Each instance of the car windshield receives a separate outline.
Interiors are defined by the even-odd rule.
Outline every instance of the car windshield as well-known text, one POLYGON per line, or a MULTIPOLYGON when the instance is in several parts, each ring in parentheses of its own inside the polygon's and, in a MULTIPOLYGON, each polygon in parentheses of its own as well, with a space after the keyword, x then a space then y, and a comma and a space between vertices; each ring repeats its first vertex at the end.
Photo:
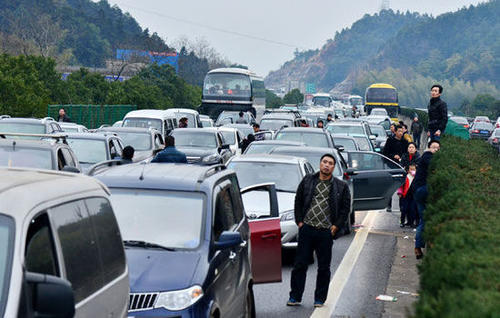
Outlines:
POLYGON ((111 198, 123 241, 143 241, 169 248, 182 249, 193 249, 199 246, 201 237, 204 212, 204 197, 201 193, 158 190, 125 189, 111 188, 111 198))
POLYGON ((220 131, 223 136, 224 140, 226 144, 230 144, 232 145, 236 143, 235 134, 233 131, 222 131, 222 130, 220 131))
MULTIPOLYGON (((9 133, 14 133, 37 134, 46 134, 45 125, 39 124, 16 123, 10 122, 0 122, 0 132, 9 133)), ((22 139, 40 139, 37 137, 15 137, 22 139)))
POLYGON ((351 139, 341 138, 334 137, 334 141, 335 145, 342 146, 343 146, 345 151, 356 151, 357 149, 355 140, 351 139))
POLYGON ((250 78, 248 75, 240 74, 218 73, 207 74, 204 81, 203 92, 203 96, 226 97, 240 97, 251 98, 251 87, 250 78))
POLYGON ((358 125, 328 125, 327 128, 328 131, 333 134, 356 135, 364 135, 364 132, 362 126, 358 125))
POLYGON ((477 122, 479 123, 475 123, 473 126, 474 129, 491 130, 492 130, 493 126, 491 124, 484 122, 477 122))
POLYGON ((13 249, 13 235, 14 230, 13 221, 6 216, 0 215, 0 316, 3 317, 6 304, 8 296, 8 289, 10 281, 10 276, 12 259, 13 249))
POLYGON ((161 132, 162 130, 162 122, 160 119, 142 118, 126 118, 123 122, 123 127, 127 127, 146 128, 154 128, 161 132))
MULTIPOLYGON (((321 157, 329 151, 321 152, 316 152, 298 151, 294 151, 287 149, 280 149, 280 147, 277 147, 269 153, 275 154, 291 156, 300 157, 307 159, 308 161, 313 167, 315 171, 319 171, 321 157)), ((334 176, 340 176, 342 175, 338 164, 336 164, 334 168, 334 173, 333 171, 334 176)))
POLYGON ((387 137, 386 131, 385 131, 384 127, 380 126, 370 126, 370 128, 373 134, 374 134, 378 137, 387 137))
POLYGON ((253 142, 248 146, 248 147, 245 152, 245 154, 258 154, 269 153, 269 151, 277 146, 276 144, 261 144, 253 142))
POLYGON ((217 146, 216 139, 214 133, 196 132, 192 131, 186 132, 181 129, 177 129, 173 131, 172 135, 175 139, 175 145, 182 147, 195 147, 216 148, 217 146))
POLYGON ((356 137, 353 137, 358 145, 360 151, 372 151, 370 144, 370 140, 365 137, 360 137, 354 136, 356 137))
POLYGON ((150 133, 125 132, 117 132, 117 135, 122 139, 124 146, 132 146, 135 151, 144 151, 152 149, 152 142, 150 133))
MULTIPOLYGON (((218 124, 229 124, 236 123, 236 122, 239 118, 239 113, 231 113, 227 112, 229 113, 221 113, 218 118, 217 121, 218 124)), ((244 115, 243 119, 246 121, 247 121, 247 119, 244 115)))
POLYGON ((386 110, 384 109, 373 109, 370 114, 372 116, 386 116, 388 115, 386 110))
POLYGON ((232 169, 236 172, 241 189, 242 188, 257 184, 272 182, 276 184, 276 189, 284 191, 295 192, 301 180, 301 173, 297 164, 264 162, 233 162, 228 165, 228 168, 232 169))
POLYGON ((317 147, 330 147, 327 140, 327 136, 323 133, 303 132, 295 132, 282 131, 277 134, 276 140, 280 140, 291 141, 302 142, 308 146, 317 147))
POLYGON ((263 130, 278 130, 283 127, 287 126, 288 127, 294 127, 293 122, 292 120, 282 119, 262 119, 260 123, 260 129, 263 130))
POLYGON ((175 116, 177 120, 177 122, 179 122, 181 118, 187 118, 188 120, 187 124, 187 128, 196 128, 195 123, 196 123, 196 119, 194 114, 183 112, 175 112, 175 116))
POLYGON ((0 147, 0 166, 32 168, 52 170, 52 154, 50 150, 46 149, 24 148, 8 146, 7 147, 3 146, 5 147, 0 147))
POLYGON ((246 127, 242 126, 238 126, 238 127, 233 126, 233 128, 235 128, 239 130, 245 137, 245 138, 250 134, 254 134, 253 128, 250 126, 246 127))
POLYGON ((67 143, 72 149, 81 164, 94 164, 103 161, 107 160, 106 144, 104 140, 92 139, 67 138, 67 143))

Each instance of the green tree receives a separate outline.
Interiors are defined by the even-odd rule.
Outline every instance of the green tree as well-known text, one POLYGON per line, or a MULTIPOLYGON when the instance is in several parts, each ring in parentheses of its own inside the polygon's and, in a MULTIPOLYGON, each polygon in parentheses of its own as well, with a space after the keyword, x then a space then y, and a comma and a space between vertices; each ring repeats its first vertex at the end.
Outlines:
POLYGON ((292 89, 291 91, 284 96, 283 101, 286 104, 298 104, 303 102, 304 100, 304 96, 300 91, 299 89, 292 89))
POLYGON ((283 105, 283 100, 271 91, 270 90, 266 90, 266 107, 269 108, 278 108, 283 105))

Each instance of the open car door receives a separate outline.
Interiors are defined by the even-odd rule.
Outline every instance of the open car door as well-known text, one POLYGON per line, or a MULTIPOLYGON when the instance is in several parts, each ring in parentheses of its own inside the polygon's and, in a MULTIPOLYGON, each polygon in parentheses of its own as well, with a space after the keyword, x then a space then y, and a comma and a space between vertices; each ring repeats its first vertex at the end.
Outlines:
POLYGON ((252 186, 241 189, 241 193, 245 210, 248 220, 250 232, 250 242, 251 266, 254 283, 258 283, 281 282, 282 278, 281 273, 281 234, 280 221, 277 196, 274 183, 267 183, 252 186))
POLYGON ((406 176, 406 172, 399 164, 380 154, 372 152, 364 152, 354 151, 348 153, 348 165, 350 168, 348 172, 353 180, 354 198, 353 206, 355 211, 384 209, 390 199, 398 188, 404 183, 406 176))

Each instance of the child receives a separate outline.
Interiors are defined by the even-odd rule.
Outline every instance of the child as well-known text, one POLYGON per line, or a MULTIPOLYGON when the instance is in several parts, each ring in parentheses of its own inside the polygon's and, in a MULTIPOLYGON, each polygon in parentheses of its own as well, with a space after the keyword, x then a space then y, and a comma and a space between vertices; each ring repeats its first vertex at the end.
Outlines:
POLYGON ((416 173, 416 168, 415 164, 409 164, 407 171, 407 177, 404 184, 398 189, 397 194, 400 199, 400 208, 401 214, 400 223, 400 227, 408 226, 415 227, 416 225, 415 221, 416 215, 416 205, 411 189, 410 191, 410 187, 416 173))

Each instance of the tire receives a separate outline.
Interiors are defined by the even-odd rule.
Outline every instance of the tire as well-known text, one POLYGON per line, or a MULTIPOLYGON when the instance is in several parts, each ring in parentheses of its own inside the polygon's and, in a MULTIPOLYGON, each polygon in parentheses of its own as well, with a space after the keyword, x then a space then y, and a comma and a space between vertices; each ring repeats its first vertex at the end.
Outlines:
POLYGON ((346 227, 345 234, 349 234, 353 232, 352 227, 353 226, 355 217, 353 209, 351 207, 351 211, 347 221, 346 227))
POLYGON ((252 286, 249 286, 248 291, 246 296, 245 307, 245 312, 244 317, 247 318, 255 318, 255 309, 254 296, 252 286))

